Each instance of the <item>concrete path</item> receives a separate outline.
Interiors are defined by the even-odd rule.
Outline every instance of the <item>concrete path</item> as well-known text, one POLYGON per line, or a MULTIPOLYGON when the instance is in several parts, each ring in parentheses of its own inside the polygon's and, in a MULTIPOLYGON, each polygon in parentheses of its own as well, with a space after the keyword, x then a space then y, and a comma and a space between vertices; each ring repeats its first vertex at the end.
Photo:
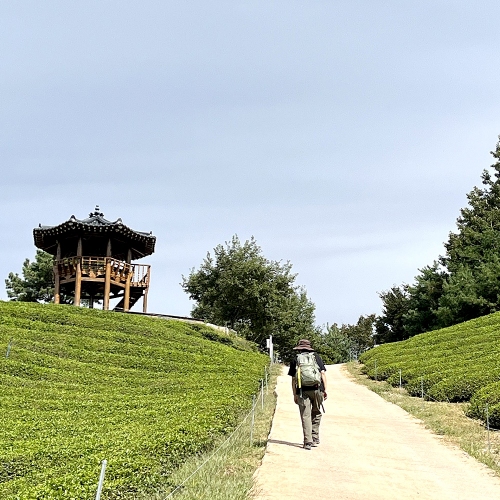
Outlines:
POLYGON ((308 451, 302 449, 302 434, 298 409, 293 401, 290 378, 284 374, 277 379, 278 402, 267 449, 261 466, 256 474, 255 498, 259 500, 303 500, 309 498, 344 500, 477 500, 500 500, 500 480, 487 468, 458 449, 444 444, 418 421, 399 407, 387 402, 365 387, 354 382, 340 364, 327 367, 329 390, 320 431, 321 445, 308 451))

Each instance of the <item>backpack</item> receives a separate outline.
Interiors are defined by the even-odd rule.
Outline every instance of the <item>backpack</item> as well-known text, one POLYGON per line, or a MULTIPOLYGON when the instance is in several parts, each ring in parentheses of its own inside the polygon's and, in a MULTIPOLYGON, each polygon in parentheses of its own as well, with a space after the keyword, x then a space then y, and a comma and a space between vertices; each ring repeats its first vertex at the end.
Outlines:
POLYGON ((303 352, 298 354, 296 359, 297 367, 297 384, 299 388, 318 386, 321 382, 321 373, 314 354, 313 352, 303 352))

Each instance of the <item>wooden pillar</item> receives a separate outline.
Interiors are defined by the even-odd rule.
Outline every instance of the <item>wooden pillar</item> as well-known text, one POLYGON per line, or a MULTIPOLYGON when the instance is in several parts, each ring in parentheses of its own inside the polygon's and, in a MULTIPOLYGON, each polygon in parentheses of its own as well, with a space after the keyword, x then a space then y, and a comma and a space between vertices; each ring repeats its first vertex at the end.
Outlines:
POLYGON ((61 247, 59 241, 57 241, 57 249, 54 266, 54 279, 55 283, 54 288, 54 304, 60 304, 60 283, 59 268, 58 264, 61 258, 61 247))
POLYGON ((77 248, 77 261, 76 272, 75 287, 74 306, 80 306, 81 292, 81 288, 82 266, 82 240, 83 239, 79 238, 77 248))
POLYGON ((106 254, 107 257, 111 257, 112 255, 112 246, 111 239, 108 239, 106 254))
POLYGON ((105 310, 109 310, 110 289, 111 267, 111 261, 110 257, 107 257, 106 260, 105 283, 104 288, 103 309, 105 310))
POLYGON ((89 297, 89 308, 93 309, 94 307, 94 295, 92 292, 89 297))
POLYGON ((127 256, 127 263, 131 265, 132 253, 131 249, 128 249, 127 256))
POLYGON ((147 281, 147 285, 144 291, 143 302, 143 312, 146 313, 147 311, 147 304, 148 294, 150 279, 151 271, 151 267, 149 267, 148 272, 147 281))
POLYGON ((124 312, 128 312, 130 307, 130 287, 132 276, 132 270, 130 265, 127 274, 125 287, 124 298, 124 312))

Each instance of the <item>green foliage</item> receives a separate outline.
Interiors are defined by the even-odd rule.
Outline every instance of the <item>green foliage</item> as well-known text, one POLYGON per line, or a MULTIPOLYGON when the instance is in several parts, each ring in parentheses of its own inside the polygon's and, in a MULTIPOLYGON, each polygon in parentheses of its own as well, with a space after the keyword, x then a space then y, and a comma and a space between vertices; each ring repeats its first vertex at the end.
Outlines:
POLYGON ((420 270, 413 284, 409 286, 393 287, 390 291, 380 294, 383 304, 383 312, 377 323, 377 336, 380 343, 401 340, 419 333, 459 323, 500 310, 500 139, 492 153, 496 161, 491 167, 492 173, 486 170, 482 174, 482 188, 476 187, 467 195, 468 205, 460 211, 460 215, 457 220, 457 233, 449 233, 449 238, 445 245, 446 252, 435 263, 420 270))
POLYGON ((296 275, 291 272, 292 266, 289 262, 283 263, 266 259, 253 237, 242 244, 236 235, 231 241, 215 247, 212 256, 209 252, 196 272, 193 268, 187 278, 183 276, 182 287, 196 303, 191 316, 217 324, 228 325, 259 345, 265 346, 265 340, 271 333, 276 347, 285 357, 299 338, 309 337, 314 334, 314 306, 307 296, 305 291, 294 284, 296 275))
POLYGON ((491 396, 489 402, 493 405, 500 403, 492 397, 499 388, 493 384, 500 380, 500 366, 498 362, 500 354, 500 344, 498 340, 498 331, 500 327, 500 312, 490 315, 446 328, 417 335, 405 341, 381 345, 363 354, 359 359, 364 365, 364 370, 370 377, 385 380, 395 386, 399 385, 399 370, 401 370, 403 384, 411 395, 420 396, 423 384, 425 397, 433 400, 455 402, 472 401, 470 415, 483 419, 480 406, 491 396))
POLYGON ((417 334, 435 329, 440 325, 437 313, 445 284, 447 275, 438 262, 434 262, 432 266, 427 266, 419 270, 419 274, 415 278, 414 284, 407 287, 408 299, 407 310, 403 317, 403 321, 405 334, 405 338, 413 336, 417 334))
POLYGON ((346 362, 353 358, 353 343, 347 336, 338 326, 337 324, 332 324, 324 334, 320 335, 318 340, 313 344, 317 352, 321 355, 324 362, 328 364, 334 364, 346 362))
POLYGON ((268 359, 255 351, 255 347, 234 335, 228 335, 202 325, 64 306, 29 304, 17 302, 0 302, 0 346, 12 345, 8 358, 3 353, 0 362, 0 498, 29 500, 42 499, 92 498, 95 494, 101 459, 108 459, 103 499, 132 498, 138 491, 149 491, 168 483, 169 474, 188 456, 209 448, 217 437, 231 431, 243 411, 249 407, 268 359))
POLYGON ((8 277, 5 281, 8 297, 12 300, 26 302, 49 302, 53 300, 54 294, 53 265, 53 257, 49 254, 41 250, 37 250, 35 260, 31 263, 29 259, 24 260, 21 278, 18 273, 9 273, 8 277))
POLYGON ((357 359, 360 354, 370 348, 374 346, 374 327, 376 315, 360 316, 360 317, 355 325, 344 324, 340 326, 334 324, 328 327, 325 333, 319 332, 315 340, 314 346, 321 355, 325 362, 333 364, 346 362, 353 359, 357 359))
POLYGON ((467 411, 468 416, 486 421, 488 409, 488 417, 490 425, 496 428, 500 428, 500 382, 496 381, 484 387, 475 393, 471 399, 469 407, 467 411))
POLYGON ((408 336, 404 326, 404 318, 409 309, 409 305, 408 288, 406 284, 399 287, 393 286, 390 290, 379 293, 380 298, 382 299, 383 305, 382 315, 377 317, 375 325, 376 333, 376 339, 377 343, 393 342, 406 339, 408 336))

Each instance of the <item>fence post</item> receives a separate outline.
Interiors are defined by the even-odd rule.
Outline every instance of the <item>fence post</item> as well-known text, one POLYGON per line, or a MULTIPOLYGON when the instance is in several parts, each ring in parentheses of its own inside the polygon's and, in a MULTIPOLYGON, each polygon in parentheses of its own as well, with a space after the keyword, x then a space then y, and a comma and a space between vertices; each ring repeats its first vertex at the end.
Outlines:
POLYGON ((7 347, 6 356, 4 357, 8 358, 11 350, 12 344, 12 339, 10 339, 7 347))
POLYGON ((255 395, 253 395, 252 404, 252 412, 251 421, 250 440, 250 445, 254 444, 253 443, 253 431, 254 427, 255 411, 256 399, 255 395))
POLYGON ((488 447, 488 451, 490 454, 490 435, 489 416, 489 410, 488 403, 486 403, 486 415, 487 431, 488 447))
POLYGON ((265 382, 266 390, 266 394, 268 394, 268 376, 267 365, 265 368, 265 382))
POLYGON ((264 407, 264 381, 265 380, 261 379, 261 408, 263 411, 264 407))
POLYGON ((103 460, 102 463, 100 476, 96 495, 95 500, 100 500, 102 491, 105 474, 106 467, 107 463, 107 460, 103 460))

